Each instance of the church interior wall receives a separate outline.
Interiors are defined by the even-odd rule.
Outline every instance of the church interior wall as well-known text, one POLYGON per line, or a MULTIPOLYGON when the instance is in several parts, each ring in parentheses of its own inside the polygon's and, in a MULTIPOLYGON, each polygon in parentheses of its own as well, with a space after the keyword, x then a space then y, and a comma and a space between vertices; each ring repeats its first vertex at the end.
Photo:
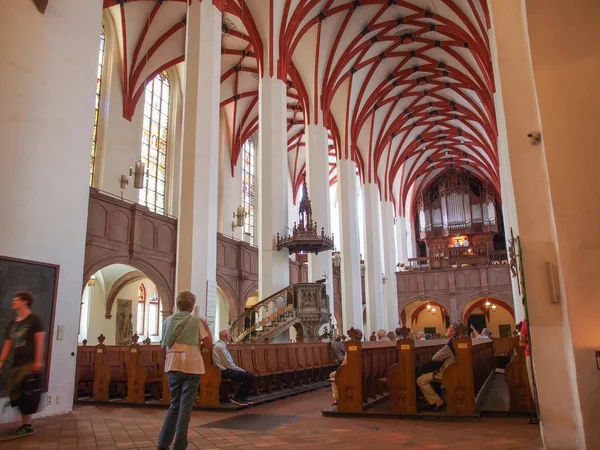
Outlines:
MULTIPOLYGON (((52 4, 53 14, 40 15, 31 2, 10 2, 2 5, 3 10, 0 16, 0 42, 18 43, 2 47, 3 75, 0 85, 0 115, 11 120, 0 121, 0 132, 3 137, 0 156, 11 164, 0 164, 0 202, 5 213, 0 214, 0 254, 23 259, 60 265, 54 321, 55 328, 46 338, 52 340, 52 352, 50 364, 49 393, 53 399, 60 395, 61 402, 46 406, 41 415, 65 414, 71 410, 76 360, 71 354, 76 351, 81 294, 87 212, 90 156, 89 151, 93 125, 95 77, 97 63, 102 1, 63 0, 52 4), (59 341, 55 329, 64 326, 64 333, 59 341)), ((17 419, 13 411, 0 414, 1 424, 17 419)))
POLYGON ((569 386, 575 400, 575 417, 577 422, 578 448, 600 448, 600 428, 596 425, 600 410, 597 394, 600 390, 600 378, 595 359, 595 351, 600 349, 600 333, 596 332, 600 308, 600 304, 595 298, 600 290, 600 283, 597 272, 600 255, 600 235, 592 230, 600 221, 600 209, 592 196, 597 190, 597 174, 600 157, 597 146, 597 132, 600 122, 596 106, 600 100, 600 88, 597 75, 600 68, 600 34, 596 22, 600 14, 600 5, 597 1, 585 0, 577 3, 577 8, 566 8, 558 1, 527 0, 527 13, 533 72, 537 93, 543 145, 538 150, 543 153, 547 166, 553 223, 557 238, 553 243, 558 254, 557 267, 560 299, 557 306, 548 304, 548 296, 535 308, 538 313, 547 308, 560 308, 563 320, 562 338, 573 351, 567 351, 565 364, 569 371, 569 386), (548 23, 562 23, 560 36, 551 32, 548 23), (568 43, 561 36, 569 36, 568 43))
MULTIPOLYGON (((513 186, 514 206, 508 207, 515 212, 512 225, 517 222, 524 262, 524 275, 526 280, 527 312, 529 316, 533 365, 540 408, 542 437, 548 448, 557 449, 584 448, 579 441, 577 396, 573 390, 571 369, 573 356, 572 346, 560 303, 550 303, 549 285, 545 267, 546 262, 556 263, 558 259, 556 244, 557 237, 550 198, 548 172, 544 152, 546 140, 533 147, 528 134, 541 129, 538 95, 532 65, 526 1, 492 0, 491 5, 492 32, 497 45, 492 48, 492 59, 495 70, 497 96, 503 100, 496 104, 497 115, 505 118, 500 127, 499 153, 501 161, 509 161, 512 180, 502 179, 503 186, 513 186)), ((564 123, 553 123, 556 130, 568 137, 564 123)), ((564 120, 565 115, 561 108, 556 111, 564 120)), ((572 146, 560 146, 561 153, 572 146)), ((508 196, 502 198, 505 203, 513 200, 508 196)), ((554 83, 552 96, 557 94, 554 83)), ((552 49, 550 55, 556 55, 556 51, 552 49)), ((562 164, 569 160, 563 156, 562 164)), ((571 261, 583 261, 580 257, 571 261)), ((577 175, 578 180, 586 177, 577 175)), ((577 134, 582 130, 578 125, 577 134)), ((581 79, 576 84, 583 85, 581 79)))

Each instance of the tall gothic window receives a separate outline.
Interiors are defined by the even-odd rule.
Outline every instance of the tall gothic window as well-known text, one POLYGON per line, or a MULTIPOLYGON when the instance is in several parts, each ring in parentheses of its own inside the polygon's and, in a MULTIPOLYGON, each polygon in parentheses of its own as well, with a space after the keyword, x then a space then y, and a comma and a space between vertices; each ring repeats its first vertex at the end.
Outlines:
POLYGON ((140 284, 138 291, 137 317, 137 327, 136 331, 139 336, 145 335, 145 315, 146 307, 145 309, 146 297, 146 293, 144 285, 140 284))
POLYGON ((244 218, 243 233, 248 238, 250 243, 254 243, 255 204, 255 165, 256 149, 254 140, 251 136, 242 147, 242 156, 243 160, 242 169, 242 204, 245 214, 244 218))
POLYGON ((100 37, 99 54, 98 58, 96 91, 95 102, 95 109, 93 133, 91 153, 90 174, 89 186, 93 186, 95 167, 97 148, 97 140, 99 116, 99 112, 101 88, 104 61, 105 47, 105 34, 104 27, 102 27, 100 37))
POLYGON ((167 156, 167 138, 170 96, 170 84, 166 72, 162 72, 147 84, 145 91, 141 160, 145 163, 147 172, 144 189, 139 191, 139 203, 146 206, 151 210, 161 214, 165 213, 166 162, 167 156))

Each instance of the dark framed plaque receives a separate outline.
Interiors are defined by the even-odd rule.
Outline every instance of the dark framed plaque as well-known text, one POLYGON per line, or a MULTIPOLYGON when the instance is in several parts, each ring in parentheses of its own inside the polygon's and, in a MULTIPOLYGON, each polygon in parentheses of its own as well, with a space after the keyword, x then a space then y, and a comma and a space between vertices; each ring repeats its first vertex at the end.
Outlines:
MULTIPOLYGON (((44 370, 45 376, 44 391, 48 390, 49 370, 53 338, 54 320, 58 286, 59 272, 58 265, 0 256, 0 349, 3 345, 8 326, 15 316, 12 310, 12 300, 16 292, 23 291, 30 291, 34 297, 32 311, 41 318, 45 333, 45 363, 44 370)), ((11 363, 10 355, 0 374, 0 397, 7 397, 6 383, 11 363)))

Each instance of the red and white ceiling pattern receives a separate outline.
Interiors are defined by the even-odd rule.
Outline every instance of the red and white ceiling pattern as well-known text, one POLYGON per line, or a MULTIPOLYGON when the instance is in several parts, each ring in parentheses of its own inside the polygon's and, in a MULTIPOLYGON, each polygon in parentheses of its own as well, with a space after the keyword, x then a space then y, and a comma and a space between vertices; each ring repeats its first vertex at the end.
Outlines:
MULTIPOLYGON (((231 135, 231 168, 238 164, 242 143, 258 130, 258 79, 270 70, 263 62, 264 49, 268 46, 270 21, 278 31, 278 60, 280 77, 287 85, 288 152, 290 173, 295 186, 299 186, 305 169, 305 123, 323 123, 330 131, 330 180, 335 182, 335 158, 351 158, 356 162, 363 181, 378 183, 383 198, 394 202, 400 213, 404 213, 407 198, 450 167, 469 171, 499 191, 496 120, 493 101, 494 85, 488 36, 489 18, 486 0, 224 0, 223 5, 221 103, 231 135)), ((182 61, 184 56, 186 0, 104 0, 118 28, 123 59, 124 117, 131 117, 143 90, 144 82, 156 73, 182 61)))

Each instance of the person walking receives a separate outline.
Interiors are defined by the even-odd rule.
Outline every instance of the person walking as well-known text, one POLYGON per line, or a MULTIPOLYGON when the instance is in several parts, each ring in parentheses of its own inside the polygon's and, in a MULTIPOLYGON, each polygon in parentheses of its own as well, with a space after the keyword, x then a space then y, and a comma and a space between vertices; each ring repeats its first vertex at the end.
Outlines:
POLYGON ((38 409, 41 390, 41 372, 44 366, 44 346, 45 336, 41 319, 30 311, 35 297, 29 292, 23 291, 15 294, 12 303, 12 309, 16 316, 7 327, 4 344, 0 356, 0 372, 2 371, 9 355, 12 350, 13 358, 9 373, 7 385, 11 407, 18 407, 21 412, 22 425, 13 432, 6 435, 7 439, 23 437, 33 434, 32 415, 38 409), (28 388, 24 389, 25 384, 28 388))
POLYGON ((162 347, 167 349, 164 371, 167 372, 171 402, 159 435, 158 444, 158 450, 168 450, 174 438, 173 450, 185 450, 187 446, 187 434, 193 405, 199 389, 201 375, 205 372, 200 345, 212 351, 212 335, 205 319, 192 316, 192 312, 196 301, 195 295, 189 291, 183 291, 178 294, 176 301, 178 312, 166 319, 163 324, 162 347))

